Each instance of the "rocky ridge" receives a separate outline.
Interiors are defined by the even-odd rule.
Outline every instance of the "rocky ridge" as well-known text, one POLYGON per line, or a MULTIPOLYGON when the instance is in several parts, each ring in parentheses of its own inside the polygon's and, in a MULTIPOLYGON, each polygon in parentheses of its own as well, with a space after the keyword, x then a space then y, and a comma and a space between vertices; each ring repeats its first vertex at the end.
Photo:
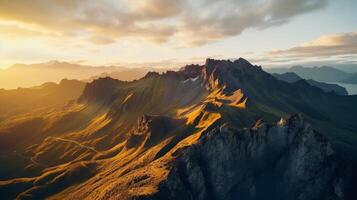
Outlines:
POLYGON ((149 197, 143 197, 143 199, 245 199, 251 200, 256 199, 345 199, 346 195, 345 184, 341 168, 341 164, 327 139, 317 132, 297 114, 287 119, 283 119, 276 124, 272 125, 259 121, 251 129, 240 129, 228 124, 223 124, 214 128, 201 137, 197 143, 183 150, 174 153, 178 155, 174 162, 167 179, 161 185, 158 193, 149 197))

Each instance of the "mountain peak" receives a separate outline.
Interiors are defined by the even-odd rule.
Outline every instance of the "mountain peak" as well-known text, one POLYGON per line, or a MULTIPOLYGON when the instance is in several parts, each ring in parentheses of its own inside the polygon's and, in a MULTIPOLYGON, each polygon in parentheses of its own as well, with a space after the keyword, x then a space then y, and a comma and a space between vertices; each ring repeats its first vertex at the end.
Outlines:
POLYGON ((199 76, 202 74, 202 71, 204 67, 204 65, 192 64, 188 65, 187 65, 182 68, 181 68, 179 72, 182 74, 185 79, 198 77, 199 76))
POLYGON ((150 78, 155 77, 161 75, 157 72, 150 71, 142 78, 147 79, 145 78, 150 78))
POLYGON ((46 63, 43 64, 53 65, 61 63, 60 61, 56 60, 51 60, 46 63))
POLYGON ((238 59, 234 61, 236 63, 240 63, 248 65, 253 66, 249 61, 241 57, 238 58, 238 59))
POLYGON ((248 79, 252 77, 259 76, 262 74, 267 74, 259 66, 253 65, 245 59, 241 58, 234 61, 228 60, 213 60, 215 59, 207 59, 203 69, 203 78, 207 81, 210 88, 225 87, 229 91, 234 91, 238 89, 242 89, 243 85, 240 83, 244 79, 248 79))
POLYGON ((228 64, 233 62, 229 60, 218 60, 210 58, 207 58, 205 62, 205 66, 208 67, 213 66, 218 64, 222 65, 223 64, 228 64))
POLYGON ((217 67, 224 68, 226 67, 239 69, 242 70, 248 69, 253 70, 261 70, 263 69, 259 66, 251 64, 250 62, 245 59, 240 57, 239 59, 232 61, 228 59, 229 60, 217 60, 209 58, 207 58, 204 66, 207 68, 213 68, 217 67))
POLYGON ((103 77, 105 78, 100 78, 95 80, 92 82, 87 84, 84 90, 82 95, 79 99, 79 102, 88 101, 110 101, 113 92, 118 85, 118 84, 122 83, 122 81, 108 77, 103 77))

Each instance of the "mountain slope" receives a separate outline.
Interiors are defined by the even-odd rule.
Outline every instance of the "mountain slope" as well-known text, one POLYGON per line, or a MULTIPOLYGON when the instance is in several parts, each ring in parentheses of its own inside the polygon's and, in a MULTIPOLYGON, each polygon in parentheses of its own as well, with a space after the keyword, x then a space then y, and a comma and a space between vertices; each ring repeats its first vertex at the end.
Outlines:
POLYGON ((340 82, 344 83, 357 84, 357 73, 354 74, 347 78, 340 81, 340 82))
MULTIPOLYGON (((326 92, 334 92, 335 94, 342 95, 348 95, 348 93, 346 89, 336 84, 331 84, 315 81, 311 79, 307 80, 306 81, 306 82, 313 86, 317 87, 321 89, 326 92)), ((297 81, 303 79, 300 77, 292 72, 285 72, 287 73, 279 74, 271 74, 276 77, 280 80, 287 81, 285 82, 293 83, 297 81)))
POLYGON ((207 59, 205 65, 189 65, 177 72, 169 71, 163 74, 151 72, 138 81, 126 82, 108 78, 101 78, 86 85, 83 93, 76 103, 60 110, 44 112, 20 118, 1 124, 0 131, 0 161, 9 163, 12 167, 0 170, 0 195, 7 199, 17 198, 22 199, 208 199, 260 199, 262 194, 271 199, 354 199, 355 195, 349 186, 355 184, 355 162, 357 158, 357 126, 355 122, 357 96, 340 96, 325 92, 302 81, 290 84, 279 80, 243 59, 233 61, 207 59), (289 116, 294 113, 302 113, 304 121, 300 115, 289 116))
POLYGON ((297 81, 302 79, 301 77, 296 74, 292 72, 287 72, 285 73, 280 74, 276 73, 273 73, 272 75, 280 80, 291 83, 293 83, 297 81))
POLYGON ((80 81, 74 80, 63 79, 59 84, 49 82, 36 87, 28 88, 21 88, 12 90, 8 90, 0 89, 0 104, 2 105, 0 108, 0 121, 11 116, 27 113, 38 109, 53 108, 56 106, 65 105, 71 100, 73 101, 77 99, 82 93, 85 87, 85 83, 80 81))
POLYGON ((268 72, 273 73, 278 73, 280 74, 288 72, 292 72, 296 74, 304 79, 312 79, 316 81, 323 82, 337 82, 348 78, 352 75, 351 74, 335 68, 326 66, 318 67, 310 67, 294 66, 290 68, 276 68, 266 69, 268 72))

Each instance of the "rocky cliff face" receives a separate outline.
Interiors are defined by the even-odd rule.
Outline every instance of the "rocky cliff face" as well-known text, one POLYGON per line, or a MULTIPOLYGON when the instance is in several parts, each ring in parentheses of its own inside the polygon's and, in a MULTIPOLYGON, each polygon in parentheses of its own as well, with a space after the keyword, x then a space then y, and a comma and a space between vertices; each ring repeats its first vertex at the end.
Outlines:
POLYGON ((305 123, 299 115, 295 115, 286 120, 282 120, 273 126, 260 121, 253 127, 249 129, 238 129, 226 124, 216 127, 201 138, 198 143, 184 150, 175 152, 179 155, 174 162, 167 180, 160 185, 160 191, 155 196, 147 199, 223 199, 227 200, 232 199, 313 199, 344 199, 345 195, 343 178, 340 173, 338 160, 327 139, 317 132, 313 130, 309 124, 305 123))
POLYGON ((138 124, 130 133, 126 143, 126 146, 130 148, 137 147, 143 145, 147 148, 156 145, 166 138, 173 132, 178 129, 184 126, 184 120, 174 119, 168 117, 160 116, 153 116, 145 115, 138 119, 138 124))

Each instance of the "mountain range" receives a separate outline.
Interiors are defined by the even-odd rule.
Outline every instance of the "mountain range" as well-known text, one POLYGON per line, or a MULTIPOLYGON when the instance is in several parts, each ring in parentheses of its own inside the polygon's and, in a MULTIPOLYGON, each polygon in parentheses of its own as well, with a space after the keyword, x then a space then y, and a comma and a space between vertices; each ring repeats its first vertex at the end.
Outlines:
POLYGON ((305 79, 310 79, 321 82, 338 82, 349 78, 353 75, 352 74, 332 67, 327 66, 317 67, 310 67, 296 66, 292 66, 294 67, 286 68, 273 68, 265 69, 269 72, 272 73, 276 73, 280 74, 288 72, 292 72, 305 79))
POLYGON ((6 69, 0 71, 0 88, 7 89, 15 89, 19 87, 26 88, 36 86, 48 82, 60 82, 63 78, 72 79, 78 79, 76 80, 86 79, 104 72, 119 71, 125 70, 125 68, 119 67, 95 67, 76 64, 66 62, 54 61, 50 61, 50 62, 34 64, 27 65, 23 64, 16 64, 6 69))
POLYGON ((333 64, 333 67, 337 69, 339 69, 346 72, 351 73, 357 73, 357 64, 355 64, 351 63, 351 64, 346 63, 344 64, 333 64))
POLYGON ((340 82, 352 84, 357 84, 357 73, 354 73, 354 74, 347 78, 340 81, 340 82))
POLYGON ((0 89, 0 121, 3 119, 7 119, 13 116, 24 114, 29 114, 29 113, 38 109, 52 109, 56 107, 65 106, 70 101, 74 101, 80 96, 84 89, 86 83, 76 80, 62 79, 59 84, 48 82, 36 87, 26 88, 21 88, 9 90, 0 89))
MULTIPOLYGON (((280 80, 244 59, 240 58, 236 61, 207 59, 204 65, 188 65, 177 71, 168 71, 164 73, 150 72, 138 80, 124 81, 103 76, 88 83, 82 89, 82 82, 73 96, 58 99, 65 105, 59 108, 52 104, 47 105, 55 109, 39 109, 28 115, 16 115, 0 122, 0 163, 6 163, 0 170, 0 196, 4 199, 171 199, 212 199, 226 200, 241 199, 246 200, 269 199, 356 199, 357 195, 354 187, 357 183, 357 126, 356 122, 357 108, 357 95, 344 96, 322 90, 301 79, 291 83, 280 80), (81 89, 77 100, 67 103, 71 99, 75 98, 81 89)), ((319 73, 321 80, 330 80, 335 77, 319 73)), ((336 73, 340 79, 345 73, 336 73)))
POLYGON ((59 83, 63 78, 71 79, 75 79, 79 80, 88 81, 92 80, 101 76, 111 76, 125 80, 129 81, 140 78, 150 71, 160 71, 160 69, 152 68, 147 68, 145 67, 132 69, 124 67, 112 66, 92 66, 76 64, 67 62, 53 61, 48 62, 28 65, 24 64, 16 64, 6 69, 0 71, 0 88, 7 89, 15 89, 20 87, 24 88, 33 87, 48 82, 52 82, 59 83))
MULTIPOLYGON (((342 95, 348 95, 348 93, 346 89, 336 84, 332 84, 320 82, 310 79, 308 80, 306 80, 306 82, 313 86, 317 87, 321 89, 326 92, 334 92, 335 94, 342 95)), ((292 83, 296 82, 302 79, 301 77, 296 74, 292 72, 285 72, 287 73, 279 74, 276 73, 272 74, 272 75, 279 79, 287 82, 292 83)))
POLYGON ((90 82, 99 78, 103 78, 108 77, 124 81, 131 81, 139 79, 143 77, 149 72, 157 72, 162 73, 168 71, 166 70, 171 70, 168 68, 133 68, 135 69, 131 69, 120 71, 109 72, 104 72, 99 75, 93 76, 88 79, 86 79, 83 81, 90 82))

